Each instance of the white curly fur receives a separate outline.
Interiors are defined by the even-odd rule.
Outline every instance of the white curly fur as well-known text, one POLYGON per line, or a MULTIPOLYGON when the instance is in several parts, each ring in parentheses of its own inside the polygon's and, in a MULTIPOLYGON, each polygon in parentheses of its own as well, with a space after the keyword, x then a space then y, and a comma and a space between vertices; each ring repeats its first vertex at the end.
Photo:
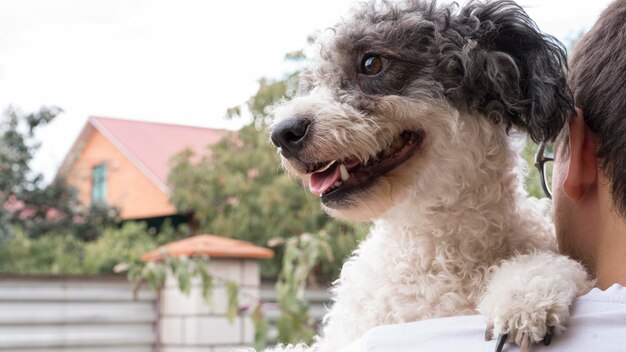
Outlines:
MULTIPOLYGON (((313 116, 314 130, 300 158, 310 162, 355 158, 366 161, 388 145, 404 130, 424 130, 425 138, 419 152, 409 160, 378 178, 375 184, 345 207, 324 207, 327 212, 337 218, 373 222, 371 232, 344 265, 339 278, 332 289, 334 303, 323 321, 322 331, 313 346, 280 346, 270 351, 337 351, 377 325, 407 322, 431 318, 476 313, 477 307, 494 325, 496 333, 505 332, 519 343, 522 333, 529 334, 533 342, 545 336, 546 325, 554 325, 557 334, 565 329, 569 307, 575 297, 591 287, 586 272, 580 264, 557 254, 552 224, 545 217, 545 204, 529 198, 523 188, 523 171, 527 168, 519 155, 523 140, 520 134, 475 113, 463 113, 428 92, 414 91, 403 96, 391 95, 376 98, 377 113, 363 113, 339 98, 328 78, 333 71, 332 62, 320 61, 312 72, 320 77, 315 89, 280 106, 273 112, 277 123, 292 116, 313 116)), ((301 171, 293 160, 283 159, 283 165, 288 172, 307 182, 310 175, 301 171)))
MULTIPOLYGON (((359 219, 383 212, 376 217, 371 232, 343 267, 339 278, 332 289, 334 304, 324 319, 322 333, 313 348, 317 351, 337 351, 374 326, 448 316, 475 313, 492 272, 493 277, 484 301, 480 305, 481 312, 495 323, 495 332, 531 331, 533 341, 537 341, 545 335, 546 323, 556 326, 556 331, 561 333, 567 321, 568 308, 575 297, 589 288, 586 273, 580 264, 556 254, 552 225, 544 218, 545 205, 528 198, 522 187, 523 162, 519 156, 520 139, 506 134, 503 126, 494 125, 480 116, 463 116, 451 107, 443 107, 438 113, 405 101, 394 101, 396 118, 383 118, 365 127, 349 123, 342 127, 343 133, 333 133, 332 124, 345 124, 353 109, 344 110, 321 92, 307 97, 296 99, 277 112, 277 116, 291 116, 289 109, 315 109, 324 105, 323 115, 329 130, 320 133, 324 138, 316 148, 328 159, 346 157, 342 153, 368 149, 386 139, 367 129, 374 125, 377 131, 393 136, 410 125, 424 127, 427 138, 419 154, 388 175, 383 175, 376 187, 356 209, 327 209, 333 216, 359 219), (411 122, 405 122, 403 116, 411 116, 411 122)), ((277 350, 300 351, 306 349, 302 344, 277 350)))
MULTIPOLYGON (((524 332, 530 334, 531 340, 536 341, 541 340, 546 333, 546 326, 554 326, 555 333, 559 334, 563 332, 568 321, 570 304, 580 293, 589 289, 589 283, 581 278, 580 266, 573 265, 571 260, 566 257, 547 252, 532 252, 526 255, 519 255, 502 263, 494 272, 489 281, 486 292, 479 305, 478 309, 487 319, 493 323, 495 331, 511 332, 515 333, 524 332)), ((519 344, 521 336, 513 336, 519 344)))

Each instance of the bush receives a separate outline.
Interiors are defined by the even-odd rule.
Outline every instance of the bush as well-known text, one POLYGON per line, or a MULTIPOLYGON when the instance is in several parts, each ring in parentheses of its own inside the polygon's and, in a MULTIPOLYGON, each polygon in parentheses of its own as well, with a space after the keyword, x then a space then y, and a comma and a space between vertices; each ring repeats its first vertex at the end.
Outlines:
POLYGON ((70 235, 52 234, 35 239, 30 239, 22 230, 14 228, 10 237, 2 241, 0 245, 0 271, 5 272, 21 273, 54 274, 78 274, 82 273, 81 264, 84 252, 84 242, 70 235))
POLYGON ((128 222, 118 229, 109 228, 95 241, 85 244, 85 256, 82 268, 83 272, 87 274, 104 273, 109 273, 113 272, 113 267, 120 263, 130 263, 139 261, 141 255, 157 247, 157 243, 155 238, 149 234, 145 224, 139 223, 128 222))
POLYGON ((187 235, 186 228, 174 229, 167 221, 158 233, 155 229, 148 228, 144 222, 126 222, 120 227, 109 227, 105 228, 102 235, 93 241, 87 242, 71 234, 62 234, 55 232, 49 232, 37 238, 30 238, 19 227, 13 227, 9 236, 0 243, 0 271, 18 273, 59 274, 86 274, 113 273, 113 267, 120 263, 132 264, 138 262, 141 255, 164 243, 179 239, 187 235))

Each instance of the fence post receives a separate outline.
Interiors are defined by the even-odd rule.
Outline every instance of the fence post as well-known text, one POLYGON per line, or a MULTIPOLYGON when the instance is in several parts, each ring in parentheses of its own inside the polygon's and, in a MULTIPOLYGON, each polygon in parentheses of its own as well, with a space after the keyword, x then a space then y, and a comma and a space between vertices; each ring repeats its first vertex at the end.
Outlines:
POLYGON ((235 348, 249 347, 253 344, 254 328, 249 314, 239 314, 233 321, 229 321, 227 314, 227 293, 226 282, 235 283, 239 289, 238 299, 241 308, 256 304, 260 297, 260 278, 259 259, 270 258, 274 255, 271 250, 256 246, 251 243, 209 235, 199 235, 163 246, 142 256, 144 261, 162 260, 165 255, 178 256, 184 255, 189 256, 209 255, 210 259, 208 266, 209 272, 214 278, 214 283, 211 304, 206 303, 202 295, 202 284, 199 278, 193 278, 189 296, 179 291, 177 280, 168 272, 165 285, 160 294, 160 320, 159 324, 160 352, 220 352, 231 351, 235 348))

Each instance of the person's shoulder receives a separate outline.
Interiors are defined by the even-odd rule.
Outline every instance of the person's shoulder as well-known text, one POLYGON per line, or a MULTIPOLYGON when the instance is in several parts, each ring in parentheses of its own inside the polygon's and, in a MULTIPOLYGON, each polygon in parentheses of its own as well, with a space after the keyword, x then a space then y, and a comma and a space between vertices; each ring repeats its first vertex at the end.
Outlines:
POLYGON ((404 352, 413 351, 437 351, 441 352, 458 351, 461 346, 464 351, 482 351, 495 348, 495 343, 484 341, 485 323, 484 318, 479 315, 459 316, 432 319, 400 324, 384 325, 373 328, 362 337, 341 352, 388 351, 404 352))
POLYGON ((626 351, 626 302, 626 287, 616 284, 604 290, 594 288, 588 293, 578 298, 573 307, 568 329, 563 335, 555 337, 552 343, 545 351, 568 351, 572 350, 583 351, 626 351))
MULTIPOLYGON (((495 340, 485 342, 484 337, 486 325, 484 318, 479 315, 438 318, 408 323, 378 326, 372 329, 361 338, 342 350, 342 352, 373 352, 394 351, 398 352, 429 351, 445 352, 450 351, 459 351, 460 347, 465 352, 495 350, 495 340)), ((550 346, 537 345, 535 351, 626 351, 626 287, 616 284, 605 290, 595 289, 577 299, 572 311, 568 329, 564 334, 554 337, 550 346)))
POLYGON ((590 318, 597 319, 603 319, 607 313, 616 313, 620 314, 626 312, 626 288, 618 284, 615 284, 605 290, 595 288, 586 294, 579 297, 576 301, 572 310, 572 319, 576 319, 574 323, 578 322, 578 319, 582 322, 587 322, 590 318))
POLYGON ((618 304, 626 304, 626 287, 616 283, 604 290, 598 288, 594 288, 586 294, 579 297, 578 301, 581 302, 585 301, 590 302, 604 302, 618 304))

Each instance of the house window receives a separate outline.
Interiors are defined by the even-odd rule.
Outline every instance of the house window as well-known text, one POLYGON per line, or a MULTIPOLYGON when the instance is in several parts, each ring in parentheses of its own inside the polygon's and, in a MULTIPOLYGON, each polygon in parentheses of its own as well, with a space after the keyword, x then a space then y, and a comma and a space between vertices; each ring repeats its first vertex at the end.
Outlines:
POLYGON ((101 164, 96 166, 92 170, 92 203, 97 203, 104 204, 106 201, 106 165, 101 164))

